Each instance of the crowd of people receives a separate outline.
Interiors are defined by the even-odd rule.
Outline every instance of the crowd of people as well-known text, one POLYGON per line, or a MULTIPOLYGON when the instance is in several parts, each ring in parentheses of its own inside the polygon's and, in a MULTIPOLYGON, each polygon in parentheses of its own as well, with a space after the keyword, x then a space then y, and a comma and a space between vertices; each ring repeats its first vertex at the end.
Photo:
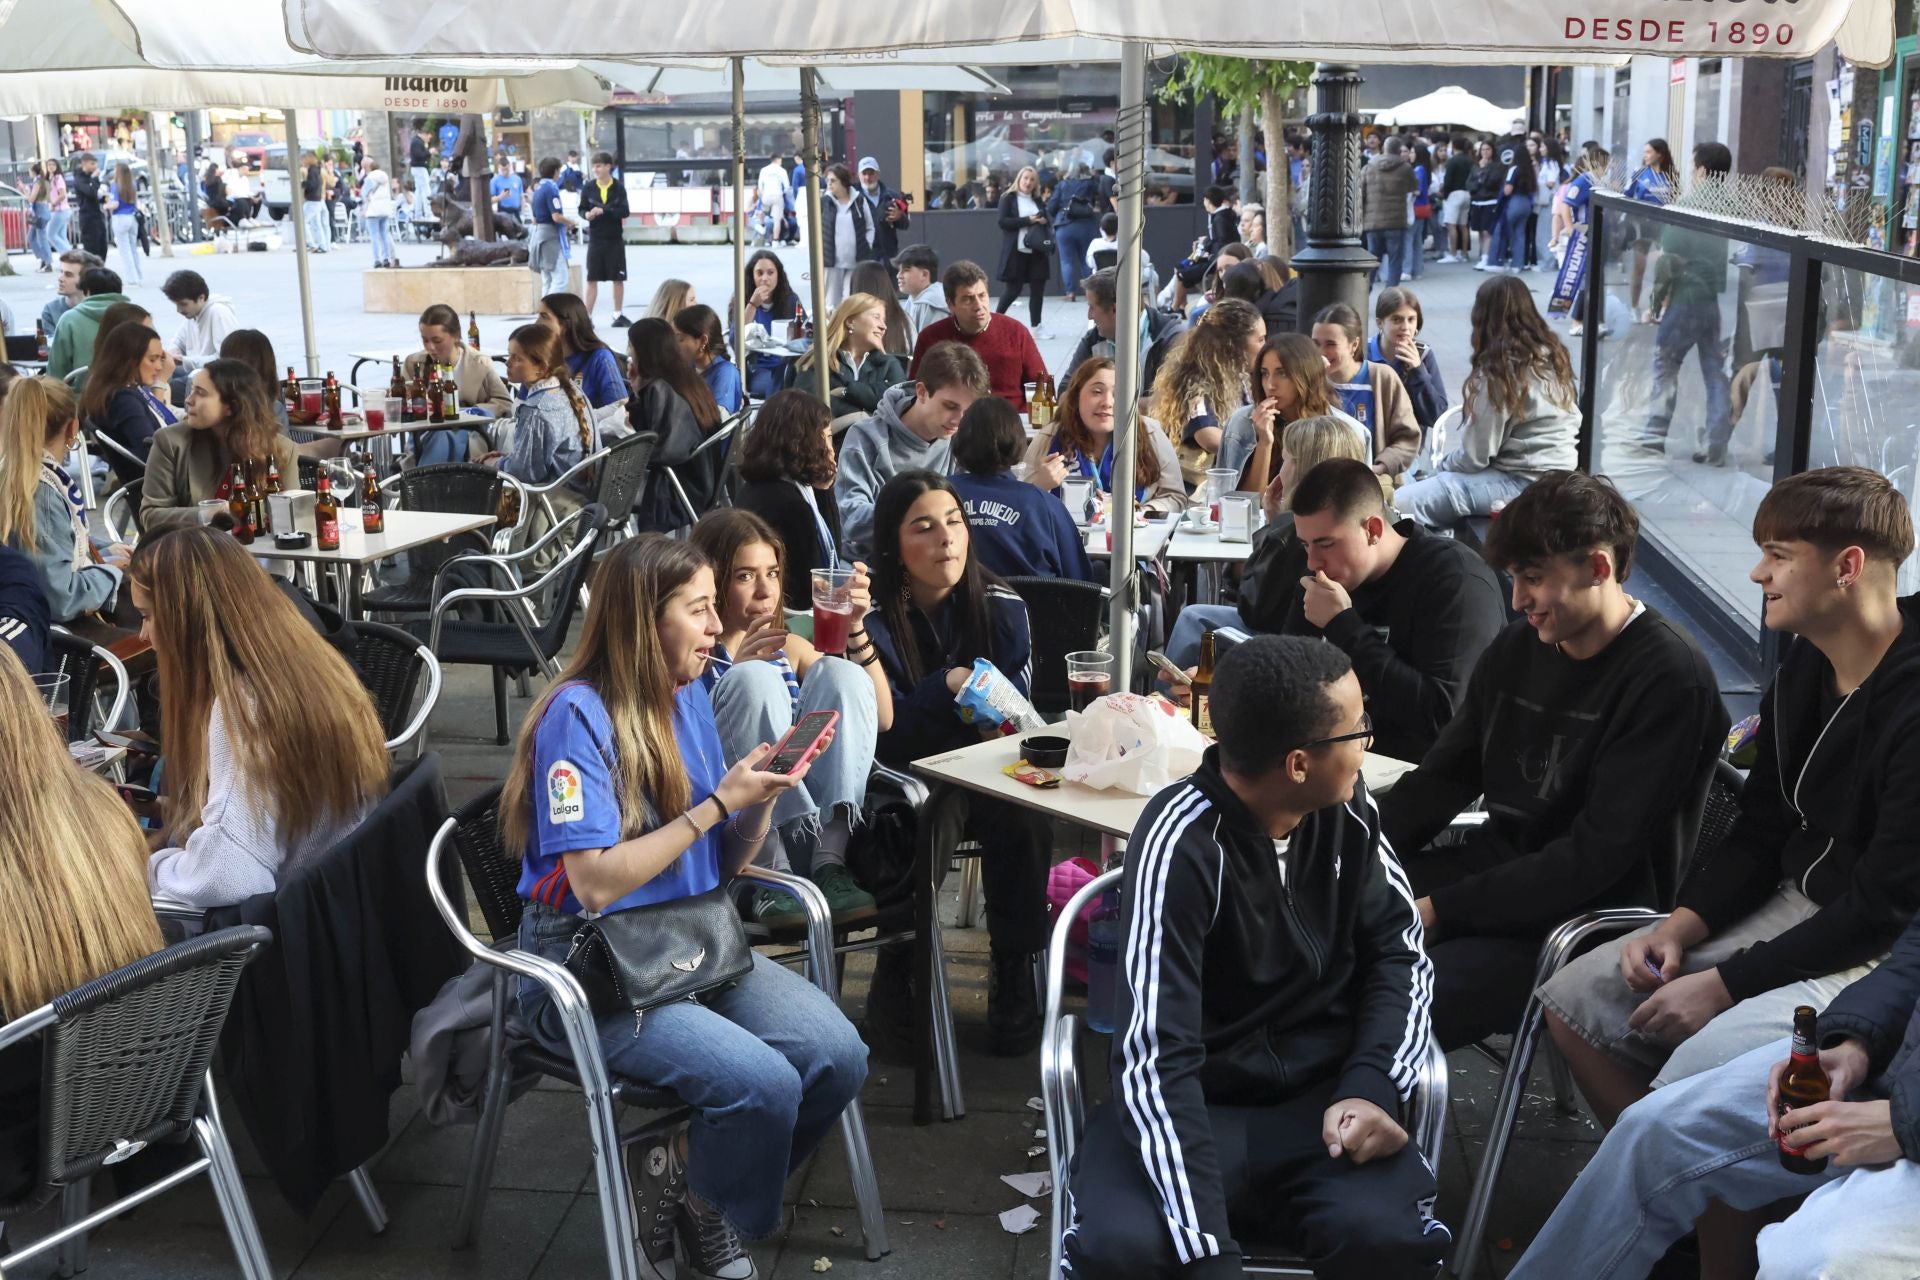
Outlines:
MULTIPOLYGON (((1229 603, 1179 608, 1165 651, 1189 675, 1213 632, 1212 744, 1198 769, 1151 799, 1127 847, 1109 1103, 1090 1116, 1071 1179, 1067 1253, 1075 1276, 1239 1275, 1244 1240, 1287 1237, 1321 1277, 1432 1277, 1451 1243, 1432 1168, 1409 1139, 1405 1110, 1427 1057, 1512 1031, 1532 996, 1608 1138, 1518 1265, 1518 1275, 1646 1276, 1679 1237, 1697 1231, 1703 1275, 1846 1274, 1861 1248, 1917 1265, 1920 890, 1907 810, 1920 795, 1920 610, 1894 590, 1915 538, 1905 499, 1876 471, 1828 467, 1778 481, 1758 505, 1754 581, 1785 655, 1746 734, 1758 747, 1732 832, 1710 861, 1690 859, 1731 724, 1700 642, 1631 592, 1640 519, 1608 480, 1580 472, 1572 358, 1519 276, 1576 223, 1605 156, 1517 133, 1492 144, 1386 137, 1362 170, 1362 221, 1381 266, 1370 318, 1343 304, 1302 315, 1298 282, 1224 184, 1206 190, 1207 234, 1143 304, 1137 405, 1118 403, 1112 189, 1093 173, 1017 173, 999 199, 996 271, 899 240, 909 215, 870 159, 821 175, 830 308, 805 352, 743 344, 683 280, 662 281, 643 317, 625 317, 624 197, 609 156, 494 179, 500 214, 525 218, 540 275, 568 260, 556 193, 579 178, 590 291, 546 290, 497 365, 467 344, 452 306, 427 307, 405 373, 443 372, 482 425, 423 437, 409 464, 471 462, 544 487, 635 432, 656 437, 634 531, 602 556, 570 658, 519 726, 501 795, 501 838, 522 859, 520 947, 561 961, 585 916, 651 910, 716 892, 753 864, 804 875, 853 930, 879 909, 853 867, 869 773, 982 740, 954 702, 982 662, 1027 694, 1036 640, 1014 578, 1102 580, 1068 493, 1111 499, 1118 431, 1133 409, 1133 501, 1149 520, 1186 520, 1217 475, 1266 513, 1229 603), (1420 263, 1466 257, 1483 236, 1468 369, 1453 380, 1421 336, 1420 263), (1655 926, 1593 948, 1534 991, 1541 943, 1568 917, 1620 906, 1672 912, 1655 926), (1815 1006, 1832 1102, 1780 1111, 1781 1039, 1799 1005, 1815 1006), (793 627, 823 569, 844 573, 851 609, 844 649, 830 653, 793 627), (1058 371, 1040 353, 1042 300, 1056 267, 1090 323, 1058 371), (835 719, 795 768, 767 770, 770 747, 816 711, 835 719), (1360 778, 1369 748, 1413 766, 1377 795, 1360 778), (611 284, 621 352, 596 332, 595 286, 611 284), (1782 1167, 1779 1151, 1827 1162, 1817 1176, 1782 1167), (1760 1211, 1811 1191, 1790 1217, 1760 1211)), ((5 1016, 162 945, 139 908, 149 898, 189 915, 242 902, 355 827, 388 787, 379 717, 311 599, 225 532, 214 505, 239 481, 292 476, 330 443, 289 423, 272 342, 188 270, 163 285, 183 324, 169 340, 96 253, 68 247, 47 312, 48 376, 0 375, 0 665, 0 762, 44 756, 52 733, 24 676, 46 663, 49 624, 141 650, 139 713, 166 762, 143 839, 85 779, 37 790, 0 830, 0 871, 26 887, 41 961, 0 971, 5 1016), (65 459, 83 432, 140 495, 137 546, 95 531, 65 459), (97 800, 111 808, 112 866, 69 810, 97 800), (40 864, 94 868, 63 885, 40 864)), ((599 1017, 599 1047, 614 1075, 678 1094, 698 1115, 629 1172, 647 1263, 732 1280, 755 1274, 745 1242, 779 1229, 783 1189, 881 1060, 912 1055, 919 999, 904 948, 882 948, 858 1027, 813 986, 764 958, 704 999, 599 1017)), ((1046 944, 1051 829, 1032 809, 957 792, 933 819, 941 840, 984 847, 991 1050, 1031 1055, 1043 1030, 1030 965, 1046 944)), ((736 285, 748 325, 772 335, 803 309, 778 254, 760 248, 736 285)), ((30 1173, 33 1110, 9 1065, 0 1082, 0 1189, 30 1173)), ((515 991, 529 1034, 555 1054, 571 1050, 543 986, 515 991)), ((796 181, 774 163, 757 184, 767 239, 782 238, 796 181)), ((765 884, 743 897, 745 917, 775 929, 804 920, 795 895, 765 884)), ((357 190, 370 230, 402 196, 370 157, 357 190)), ((1636 180, 1648 200, 1671 196, 1671 157, 1636 180)))

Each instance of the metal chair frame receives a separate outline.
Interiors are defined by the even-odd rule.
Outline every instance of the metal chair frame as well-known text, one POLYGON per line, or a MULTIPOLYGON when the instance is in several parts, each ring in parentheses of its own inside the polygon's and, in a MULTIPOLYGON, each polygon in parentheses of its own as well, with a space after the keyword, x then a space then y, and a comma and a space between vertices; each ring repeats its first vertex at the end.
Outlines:
MULTIPOLYGON (((1118 868, 1101 873, 1075 893, 1054 923, 1046 959, 1045 1017, 1041 1047, 1042 1103, 1045 1112, 1049 1165, 1054 1187, 1050 1199, 1049 1280, 1061 1280, 1063 1243, 1066 1226, 1066 1193, 1072 1160, 1086 1120, 1079 1051, 1080 1016, 1061 1012, 1069 934, 1075 921, 1102 893, 1118 887, 1124 870, 1118 868)), ((1436 1043, 1432 1043, 1403 1116, 1410 1138, 1437 1170, 1444 1138, 1449 1082, 1445 1056, 1436 1043)), ((1245 1274, 1313 1276, 1311 1268, 1294 1256, 1264 1255, 1249 1250, 1244 1265, 1245 1274)))
MULTIPOLYGON (((661 464, 659 470, 666 479, 687 518, 683 528, 696 523, 702 513, 696 510, 677 473, 677 467, 690 464, 710 450, 723 448, 752 416, 751 406, 744 408, 723 422, 680 464, 661 464)), ((715 488, 714 505, 724 505, 726 487, 723 475, 715 488)))
MULTIPOLYGON (((562 965, 514 947, 486 945, 474 936, 449 896, 441 871, 442 854, 459 824, 450 816, 435 835, 427 854, 427 883, 443 922, 475 960, 496 969, 493 1033, 485 1107, 476 1135, 456 1231, 456 1249, 469 1240, 483 1202, 505 1116, 510 1073, 504 1050, 504 1001, 510 974, 530 979, 545 989, 565 1030, 573 1066, 585 1098, 610 1276, 618 1280, 644 1280, 636 1248, 637 1228, 622 1153, 623 1147, 678 1121, 690 1108, 673 1111, 664 1119, 623 1135, 612 1105, 622 1097, 606 1072, 593 1016, 577 981, 562 965)), ((860 1102, 856 1097, 841 1115, 841 1127, 869 1260, 876 1259, 890 1251, 860 1102)), ((831 937, 831 916, 824 897, 810 881, 770 870, 748 867, 741 876, 785 889, 800 899, 808 915, 807 977, 837 1002, 837 981, 831 937)))
POLYGON ((364 630, 389 638, 396 644, 403 640, 414 647, 414 654, 426 679, 426 688, 408 722, 400 732, 385 744, 390 756, 411 742, 415 748, 414 754, 417 759, 423 752, 424 729, 441 693, 443 685, 443 671, 433 650, 405 631, 379 623, 358 620, 349 623, 357 635, 364 630))
MULTIPOLYGON (((83 737, 91 734, 96 727, 111 731, 118 728, 131 696, 130 676, 122 660, 106 648, 89 642, 59 624, 49 627, 56 646, 63 650, 62 657, 83 661, 90 657, 105 667, 115 679, 115 692, 97 726, 92 723, 92 714, 77 725, 83 737)), ((92 691, 96 714, 99 691, 97 685, 92 691)), ((73 706, 69 705, 69 723, 73 723, 73 706)))

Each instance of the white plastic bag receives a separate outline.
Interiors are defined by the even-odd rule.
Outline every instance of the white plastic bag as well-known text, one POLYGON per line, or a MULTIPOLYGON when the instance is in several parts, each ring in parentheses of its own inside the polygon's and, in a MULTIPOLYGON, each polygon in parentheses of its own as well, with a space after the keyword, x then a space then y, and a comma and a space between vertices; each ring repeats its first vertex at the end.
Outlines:
POLYGON ((1195 771, 1209 742, 1177 707, 1161 698, 1130 693, 1101 696, 1083 713, 1068 712, 1066 723, 1070 744, 1064 777, 1098 789, 1117 789, 1145 796, 1153 795, 1171 783, 1195 771))

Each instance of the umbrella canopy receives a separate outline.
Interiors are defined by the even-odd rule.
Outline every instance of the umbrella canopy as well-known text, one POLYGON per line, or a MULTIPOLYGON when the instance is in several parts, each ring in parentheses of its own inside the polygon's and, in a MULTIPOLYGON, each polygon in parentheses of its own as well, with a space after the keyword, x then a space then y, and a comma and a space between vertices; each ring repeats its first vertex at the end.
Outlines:
MULTIPOLYGON (((890 59, 815 66, 823 93, 849 94, 860 91, 913 89, 998 94, 1011 92, 1005 85, 977 67, 948 63, 912 64, 890 59)), ((645 94, 688 95, 701 94, 720 95, 732 92, 731 66, 722 60, 674 65, 638 65, 634 63, 586 60, 580 66, 619 87, 645 94)), ((798 60, 782 65, 749 58, 744 63, 743 93, 795 93, 798 83, 798 60)))
POLYGON ((284 0, 288 41, 297 48, 331 57, 368 59, 402 49, 430 58, 469 56, 609 57, 646 62, 664 49, 688 57, 847 54, 1087 38, 1097 41, 1137 41, 1176 49, 1351 61, 1393 53, 1406 60, 1535 63, 1627 54, 1807 57, 1837 36, 1842 54, 1859 64, 1885 66, 1893 55, 1893 0, 1800 0, 1782 22, 1756 21, 1760 12, 1733 15, 1659 0, 1470 0, 1448 5, 1410 5, 1397 0, 1379 0, 1343 10, 1342 40, 1330 43, 1323 13, 1311 5, 1278 6, 1264 12, 1251 40, 1242 0, 1188 0, 1176 5, 1154 0, 937 0, 917 5, 867 5, 835 0, 714 0, 694 7, 629 0, 549 8, 536 23, 513 5, 394 4, 389 0, 284 0))
POLYGON ((366 109, 440 115, 559 106, 598 107, 606 104, 612 92, 604 81, 580 68, 518 76, 425 75, 396 68, 394 76, 306 74, 223 71, 201 72, 125 66, 95 73, 64 71, 19 72, 0 75, 0 115, 120 110, 186 110, 221 107, 366 109))
POLYGON ((1458 86, 1445 86, 1435 91, 1373 113, 1373 123, 1390 126, 1459 125, 1473 131, 1499 134, 1507 132, 1515 118, 1524 118, 1524 109, 1520 107, 1501 107, 1458 86))

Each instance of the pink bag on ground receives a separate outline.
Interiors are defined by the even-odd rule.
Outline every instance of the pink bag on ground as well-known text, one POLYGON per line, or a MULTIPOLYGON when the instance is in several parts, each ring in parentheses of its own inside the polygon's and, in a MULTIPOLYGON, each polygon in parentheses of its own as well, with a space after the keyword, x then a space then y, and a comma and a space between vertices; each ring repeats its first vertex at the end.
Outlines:
MULTIPOLYGON (((1099 868, 1091 859, 1076 857, 1053 866, 1050 870, 1046 888, 1050 926, 1055 921, 1075 894, 1099 874, 1099 868)), ((1097 897, 1085 907, 1080 918, 1072 924, 1069 934, 1069 948, 1065 963, 1065 974, 1080 984, 1086 981, 1086 949, 1088 938, 1087 923, 1100 905, 1097 897)))

